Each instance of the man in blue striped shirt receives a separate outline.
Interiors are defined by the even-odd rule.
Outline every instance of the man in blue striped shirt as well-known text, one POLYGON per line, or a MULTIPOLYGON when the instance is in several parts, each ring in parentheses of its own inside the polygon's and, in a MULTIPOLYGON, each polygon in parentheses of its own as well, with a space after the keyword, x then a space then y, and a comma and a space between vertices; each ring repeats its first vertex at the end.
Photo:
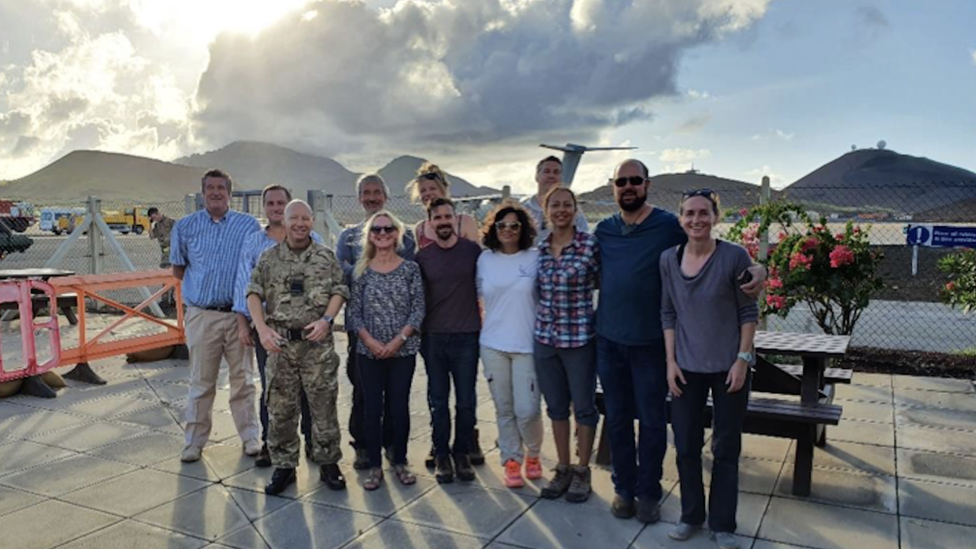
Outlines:
MULTIPOLYGON (((254 347, 262 388, 259 404, 259 414, 262 430, 262 449, 255 463, 259 467, 270 467, 272 463, 267 445, 268 427, 268 411, 266 403, 266 376, 265 372, 268 356, 251 324, 250 313, 247 308, 247 299, 246 292, 252 273, 263 253, 283 241, 286 235, 284 220, 285 207, 292 199, 291 191, 280 185, 269 185, 262 190, 262 202, 265 216, 269 224, 263 229, 250 234, 245 240, 240 253, 235 282, 234 301, 234 312, 238 314, 238 338, 247 348, 254 347)), ((311 421, 306 394, 301 390, 301 426, 307 455, 311 450, 311 421)), ((322 238, 312 230, 310 239, 319 244, 323 244, 322 238)))
POLYGON ((186 409, 185 446, 180 458, 185 462, 198 461, 209 438, 212 424, 212 411, 221 359, 228 363, 231 384, 230 409, 247 455, 257 456, 261 449, 259 425, 255 410, 256 389, 252 380, 253 366, 248 352, 238 337, 237 316, 233 311, 236 268, 243 243, 247 236, 261 228, 253 217, 229 210, 232 181, 229 175, 220 170, 210 170, 202 178, 202 187, 206 208, 183 218, 174 225, 171 237, 171 259, 174 275, 182 281, 183 300, 188 304, 184 322, 191 369, 189 395, 186 409))

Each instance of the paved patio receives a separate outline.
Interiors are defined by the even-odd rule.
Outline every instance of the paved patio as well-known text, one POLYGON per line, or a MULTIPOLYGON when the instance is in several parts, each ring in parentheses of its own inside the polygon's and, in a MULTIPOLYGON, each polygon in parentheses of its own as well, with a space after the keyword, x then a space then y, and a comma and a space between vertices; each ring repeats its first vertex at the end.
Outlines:
MULTIPOLYGON (((679 491, 672 447, 666 460, 662 523, 650 526, 612 518, 608 509, 612 491, 609 470, 594 469, 594 495, 583 505, 539 499, 542 480, 515 491, 503 487, 495 449, 473 483, 438 486, 421 461, 429 446, 424 374, 419 368, 414 386, 411 461, 420 477, 415 487, 401 487, 390 474, 380 491, 366 493, 351 466, 352 451, 345 446, 344 468, 351 484, 346 492, 331 492, 319 482, 315 467, 301 466, 298 483, 278 498, 260 493, 272 470, 253 468, 253 460, 243 455, 228 409, 226 387, 219 390, 212 439, 201 462, 183 465, 177 457, 182 447, 180 420, 186 394, 187 366, 182 360, 130 365, 114 358, 93 365, 110 383, 102 388, 73 383, 53 401, 19 396, 0 401, 0 546, 20 549, 83 548, 193 549, 203 547, 270 548, 552 548, 714 548, 704 533, 683 544, 667 539, 667 530, 679 517, 679 491)), ((746 436, 741 467, 739 530, 744 547, 757 549, 832 548, 967 548, 976 546, 976 400, 971 382, 856 373, 853 385, 838 388, 845 419, 828 433, 829 445, 817 450, 811 498, 791 497, 792 444, 782 439, 746 436)), ((492 404, 484 382, 480 381, 478 417, 483 445, 495 439, 492 404)), ((348 417, 350 388, 343 374, 339 409, 342 419, 348 417)), ((543 455, 551 467, 555 453, 548 433, 543 455)))

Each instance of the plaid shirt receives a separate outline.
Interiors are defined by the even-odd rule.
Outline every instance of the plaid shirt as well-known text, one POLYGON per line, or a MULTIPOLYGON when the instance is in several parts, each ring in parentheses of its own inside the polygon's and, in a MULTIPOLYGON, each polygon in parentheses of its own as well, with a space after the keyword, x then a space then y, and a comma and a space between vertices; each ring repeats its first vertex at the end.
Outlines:
POLYGON ((578 348, 588 343, 594 337, 594 291, 598 285, 600 265, 597 240, 592 234, 577 230, 573 239, 562 251, 558 260, 549 251, 550 237, 539 244, 540 255, 537 278, 538 296, 534 336, 539 343, 558 348, 578 348))

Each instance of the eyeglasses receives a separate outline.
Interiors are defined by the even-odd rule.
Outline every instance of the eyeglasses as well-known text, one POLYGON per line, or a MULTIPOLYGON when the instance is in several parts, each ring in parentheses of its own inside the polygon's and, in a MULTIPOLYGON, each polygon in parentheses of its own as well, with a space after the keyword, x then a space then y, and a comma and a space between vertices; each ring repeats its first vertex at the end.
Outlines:
POLYGON ((632 186, 636 187, 641 185, 645 183, 646 179, 642 176, 632 176, 628 177, 622 177, 618 178, 613 181, 615 185, 619 188, 625 187, 628 183, 632 186))
POLYGON ((708 188, 700 188, 702 189, 697 189, 686 191, 682 193, 682 198, 685 199, 693 197, 698 196, 704 197, 714 202, 716 197, 716 193, 712 190, 708 188))
POLYGON ((397 228, 394 226, 372 226, 370 229, 371 232, 375 234, 386 233, 388 234, 397 231, 397 228))
POLYGON ((495 223, 496 230, 502 230, 509 229, 507 230, 517 231, 521 229, 522 223, 517 221, 508 223, 504 222, 499 222, 495 223))

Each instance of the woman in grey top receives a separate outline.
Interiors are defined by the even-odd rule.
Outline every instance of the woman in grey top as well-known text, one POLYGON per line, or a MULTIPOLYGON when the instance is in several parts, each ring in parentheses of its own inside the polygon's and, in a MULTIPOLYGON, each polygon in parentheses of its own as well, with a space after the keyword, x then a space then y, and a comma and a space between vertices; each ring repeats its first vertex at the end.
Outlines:
POLYGON ((420 346, 419 330, 425 314, 423 286, 420 270, 415 262, 402 259, 396 252, 403 246, 404 225, 389 212, 381 211, 373 215, 364 226, 363 252, 355 265, 349 309, 349 331, 358 334, 357 348, 348 351, 358 353, 360 382, 364 393, 365 415, 364 420, 365 444, 370 463, 370 471, 364 481, 366 490, 375 490, 382 482, 381 446, 385 443, 392 448, 392 459, 398 479, 405 485, 414 484, 417 478, 406 468, 407 442, 409 438, 409 396, 416 362, 415 358, 420 346), (383 441, 384 430, 393 439, 383 441))
POLYGON ((738 463, 741 447, 741 431, 748 402, 750 365, 754 362, 753 343, 758 317, 758 304, 742 292, 741 285, 747 281, 744 273, 753 263, 742 246, 715 239, 711 231, 719 219, 719 198, 712 190, 703 189, 683 194, 679 209, 680 224, 688 236, 688 243, 671 249, 661 254, 662 302, 661 316, 665 339, 668 384, 672 395, 672 421, 681 489, 682 521, 668 534, 675 540, 687 540, 700 528, 706 517, 701 454, 704 438, 706 404, 710 392, 713 400, 712 475, 707 515, 713 538, 721 549, 739 548, 739 543, 734 534, 738 491, 738 463))

